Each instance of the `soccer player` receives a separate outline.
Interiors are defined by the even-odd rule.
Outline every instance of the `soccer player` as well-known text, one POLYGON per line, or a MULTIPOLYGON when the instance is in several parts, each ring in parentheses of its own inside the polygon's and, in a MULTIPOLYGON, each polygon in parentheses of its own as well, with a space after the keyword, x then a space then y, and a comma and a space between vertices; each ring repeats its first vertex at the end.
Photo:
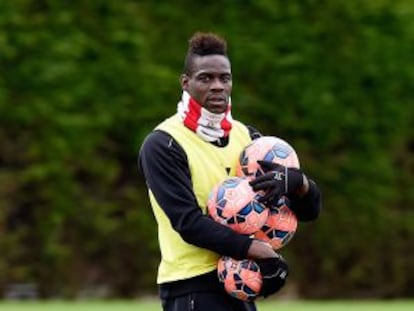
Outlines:
MULTIPOLYGON (((225 39, 216 34, 196 32, 190 39, 183 72, 181 76, 182 97, 178 103, 176 113, 159 124, 144 140, 139 153, 138 164, 148 186, 150 202, 158 225, 158 233, 161 256, 157 279, 163 311, 184 311, 188 310, 209 311, 241 311, 256 310, 254 302, 244 302, 228 295, 218 280, 216 268, 219 256, 226 255, 236 259, 251 258, 258 263, 264 276, 264 281, 260 295, 265 297, 274 293, 284 286, 288 272, 287 262, 269 244, 235 232, 229 228, 214 221, 205 214, 208 195, 214 185, 228 177, 235 175, 235 165, 242 149, 255 138, 262 136, 257 130, 232 118, 231 111, 232 72, 225 39)), ((316 184, 299 170, 265 162, 261 166, 266 173, 251 182, 253 190, 266 190, 265 204, 273 204, 282 194, 289 197, 293 203, 292 208, 299 221, 311 221, 318 217, 321 205, 320 192, 316 184)))

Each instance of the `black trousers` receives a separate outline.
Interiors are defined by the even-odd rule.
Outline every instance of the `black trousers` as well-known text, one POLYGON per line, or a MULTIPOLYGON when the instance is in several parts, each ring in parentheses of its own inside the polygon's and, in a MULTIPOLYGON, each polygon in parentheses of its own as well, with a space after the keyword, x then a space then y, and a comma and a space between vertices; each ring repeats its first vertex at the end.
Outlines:
POLYGON ((225 293, 215 292, 193 292, 191 293, 169 298, 162 299, 162 306, 164 311, 257 311, 256 307, 254 303, 244 302, 240 300, 236 299, 225 293))

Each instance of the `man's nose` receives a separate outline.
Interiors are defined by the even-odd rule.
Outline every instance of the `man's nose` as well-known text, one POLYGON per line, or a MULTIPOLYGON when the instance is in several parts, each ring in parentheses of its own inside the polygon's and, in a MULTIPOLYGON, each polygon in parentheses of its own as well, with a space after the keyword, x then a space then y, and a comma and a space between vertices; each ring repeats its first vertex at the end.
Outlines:
POLYGON ((211 85, 211 89, 220 89, 220 90, 224 89, 224 85, 222 81, 218 78, 214 78, 211 85))

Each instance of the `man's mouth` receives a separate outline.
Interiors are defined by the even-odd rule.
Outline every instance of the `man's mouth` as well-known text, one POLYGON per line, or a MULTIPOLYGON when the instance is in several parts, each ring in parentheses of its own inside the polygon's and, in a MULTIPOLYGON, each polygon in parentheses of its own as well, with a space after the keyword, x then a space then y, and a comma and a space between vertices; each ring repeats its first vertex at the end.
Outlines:
POLYGON ((226 99, 223 97, 211 97, 210 96, 209 101, 214 102, 224 102, 222 101, 226 102, 226 99))
POLYGON ((227 106, 228 101, 227 101, 226 97, 221 97, 222 96, 218 97, 212 97, 208 98, 209 104, 215 107, 220 107, 227 106))

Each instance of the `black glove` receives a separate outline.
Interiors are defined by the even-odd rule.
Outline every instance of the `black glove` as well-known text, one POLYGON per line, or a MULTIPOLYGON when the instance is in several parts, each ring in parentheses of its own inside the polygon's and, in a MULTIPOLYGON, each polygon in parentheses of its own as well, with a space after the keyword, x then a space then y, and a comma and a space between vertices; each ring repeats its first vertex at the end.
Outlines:
POLYGON ((259 201, 269 206, 273 206, 282 195, 285 195, 290 198, 294 195, 297 190, 303 186, 303 174, 300 169, 282 166, 282 165, 267 161, 257 161, 263 170, 264 174, 249 182, 254 191, 264 190, 265 194, 259 201))
POLYGON ((263 296, 264 298, 277 292, 285 285, 288 275, 288 265, 286 261, 279 253, 277 258, 256 259, 255 261, 259 266, 262 274, 263 280, 263 284, 259 295, 263 296))

